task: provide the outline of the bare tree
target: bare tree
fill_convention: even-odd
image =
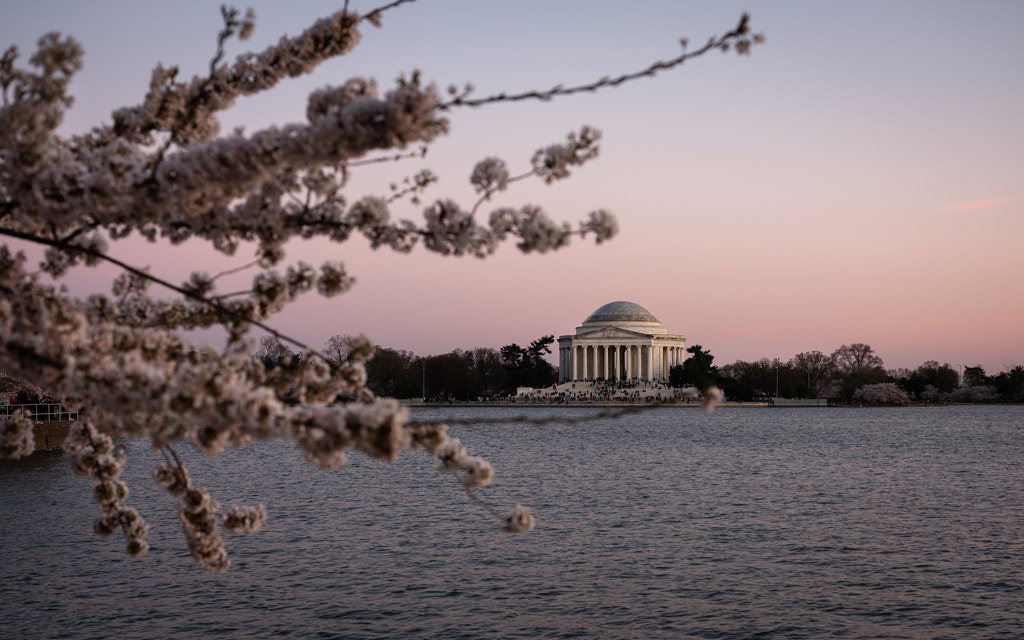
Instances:
[[[845,371],[850,371],[860,369],[882,367],[883,361],[874,351],[869,345],[861,343],[855,343],[850,345],[844,345],[838,348],[831,356],[840,370]]]
[[[353,346],[357,343],[357,339],[349,335],[334,335],[329,338],[320,352],[321,355],[326,362],[334,368],[341,367],[344,363],[348,361],[353,351]]]
[[[812,397],[821,397],[819,394],[830,378],[835,369],[835,361],[833,357],[825,355],[819,351],[814,350],[797,354],[790,360],[789,365],[795,370],[805,376],[808,389],[808,394]]]
[[[874,384],[879,384],[885,381],[887,375],[883,367],[883,361],[868,344],[856,343],[849,345],[844,345],[837,349],[830,357],[834,360],[843,396],[850,399],[856,390],[865,385]]]
[[[286,346],[281,341],[277,336],[264,336],[260,341],[259,347],[253,355],[262,362],[267,369],[290,365],[292,358],[296,355]]]

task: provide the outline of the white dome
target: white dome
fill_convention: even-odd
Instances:
[[[616,324],[624,322],[643,322],[660,323],[656,317],[643,307],[635,303],[626,301],[618,301],[605,304],[596,310],[584,320],[584,324]]]

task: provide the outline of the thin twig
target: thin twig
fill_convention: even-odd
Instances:
[[[484,202],[489,200],[492,195],[498,191],[497,189],[488,189],[477,201],[472,208],[470,212],[470,217],[474,217],[479,208]],[[523,180],[536,174],[536,170],[530,170],[529,172],[510,178],[506,181],[506,185]]]
[[[215,281],[223,276],[231,275],[248,269],[259,264],[258,260],[240,266],[232,269],[223,271],[215,275],[211,279],[211,281]]]
[[[488,513],[494,517],[500,522],[505,522],[506,518],[501,515],[498,511],[478,497],[469,487],[463,487],[466,494],[470,499],[485,509]]]

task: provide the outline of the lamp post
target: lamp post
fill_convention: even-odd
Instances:
[[[774,360],[774,363],[776,367],[776,392],[775,397],[779,399],[779,377],[780,359],[776,357]]]

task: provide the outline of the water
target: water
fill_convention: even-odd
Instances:
[[[121,540],[93,536],[89,480],[71,475],[58,452],[38,453],[26,461],[0,461],[0,635],[5,638],[627,638],[1023,638],[1024,625],[1024,407],[946,407],[899,409],[723,409],[709,416],[694,410],[664,409],[625,418],[540,425],[465,424],[452,429],[471,449],[492,461],[499,476],[480,496],[504,512],[518,502],[532,507],[539,524],[531,534],[510,536],[421,452],[412,452],[392,466],[356,455],[335,473],[313,470],[288,443],[266,443],[211,459],[183,450],[193,477],[224,505],[264,502],[271,516],[260,535],[227,538],[234,565],[227,574],[209,574],[189,558],[170,499],[147,478],[158,458],[141,442],[131,442],[127,478],[133,490],[128,503],[139,508],[151,525],[149,555],[135,560],[123,556]],[[473,419],[518,415],[517,409],[424,409],[418,416]],[[585,409],[552,409],[556,419],[586,415]]]

